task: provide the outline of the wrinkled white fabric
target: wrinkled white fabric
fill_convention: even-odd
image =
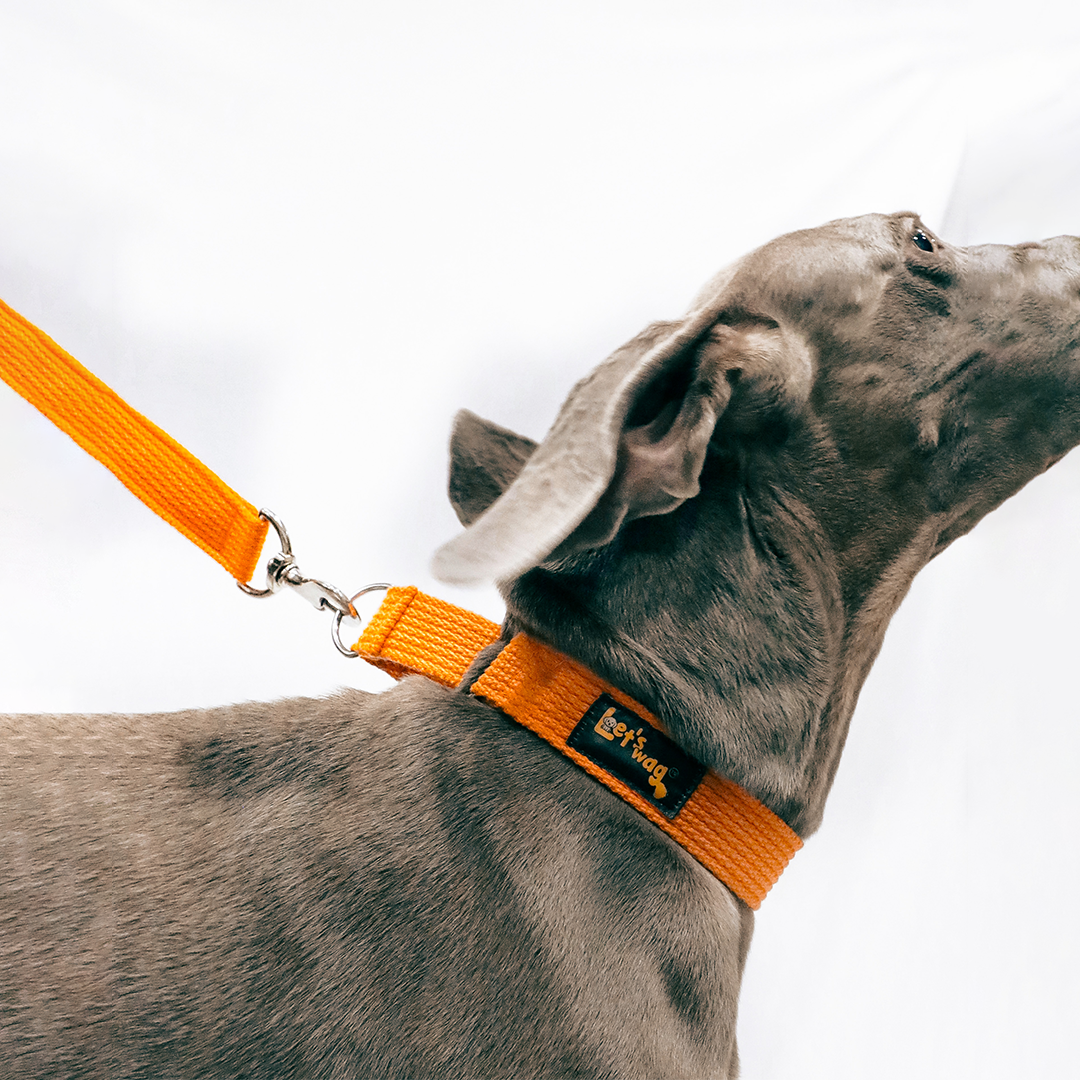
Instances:
[[[947,240],[1017,242],[1080,229],[1080,15],[1059,3],[841,3],[565,0],[541,5],[334,2],[235,4],[0,1],[0,294],[253,500],[285,518],[303,570],[352,592],[373,579],[417,584],[498,618],[494,591],[451,591],[428,578],[429,554],[458,529],[444,494],[446,432],[459,405],[539,439],[573,381],[653,319],[678,317],[708,275],[775,234],[847,214],[915,208]],[[1080,1001],[1076,777],[1080,756],[1073,673],[1079,591],[1080,459],[1071,458],[1031,486],[925,571],[896,620],[863,696],[823,827],[775,890],[759,920],[741,1001],[740,1042],[746,1079],[1066,1076]],[[323,623],[289,598],[258,605],[14,395],[0,388],[0,711],[156,710],[327,691],[344,681],[379,686],[337,658]]]

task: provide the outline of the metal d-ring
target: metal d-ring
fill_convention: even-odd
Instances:
[[[338,651],[348,658],[357,658],[360,654],[351,648],[347,648],[342,644],[340,636],[340,629],[343,618],[348,614],[357,618],[354,605],[356,600],[367,593],[378,590],[387,591],[391,586],[385,583],[376,583],[367,586],[349,598],[348,602],[350,610],[349,612],[338,610],[332,623],[331,632],[333,642]]]

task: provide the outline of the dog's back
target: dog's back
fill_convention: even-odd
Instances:
[[[732,1017],[742,961],[739,909],[728,893],[700,865],[540,741],[473,699],[415,677],[376,697],[349,691],[333,697],[148,717],[14,717],[1,721],[0,865],[4,916],[0,973],[0,1075],[8,1077],[536,1076],[538,1044],[551,1077],[640,1075],[695,1076],[733,1051]],[[525,1001],[529,1022],[513,1021]]]

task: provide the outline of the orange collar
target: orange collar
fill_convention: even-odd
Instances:
[[[491,703],[540,736],[664,830],[753,909],[757,908],[803,841],[782,820],[735,783],[705,769],[668,738],[658,720],[642,706],[571,659],[523,633],[513,637],[470,688],[471,693]],[[418,673],[451,688],[457,686],[476,655],[499,638],[499,625],[409,587],[392,588],[353,649],[365,659],[398,678]]]

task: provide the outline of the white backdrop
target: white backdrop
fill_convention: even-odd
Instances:
[[[650,320],[677,315],[714,269],[779,232],[850,214],[913,208],[952,242],[1017,241],[1080,229],[1080,16],[1065,4],[706,2],[691,0],[546,0],[544,4],[235,0],[0,0],[0,294],[255,502],[285,517],[304,570],[352,590],[373,579],[415,584],[499,618],[495,592],[450,590],[428,578],[429,554],[457,528],[443,493],[448,423],[461,405],[540,438],[572,382]],[[925,571],[896,621],[864,694],[824,824],[762,907],[742,995],[740,1036],[745,1078],[1057,1077],[1071,1073],[1080,1000],[1078,728],[1074,699],[1080,459],[1067,459]],[[0,709],[7,711],[160,710],[385,683],[332,651],[325,620],[292,596],[257,603],[11,392],[0,386]]]

